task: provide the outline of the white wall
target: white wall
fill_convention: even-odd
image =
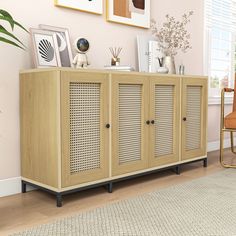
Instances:
[[[121,55],[121,60],[122,64],[129,64],[137,68],[136,37],[137,34],[150,34],[149,30],[112,23],[106,22],[105,17],[73,10],[55,7],[53,0],[42,0],[38,1],[26,0],[1,0],[1,4],[0,8],[7,10],[20,22],[27,28],[36,27],[40,24],[45,24],[69,28],[72,40],[81,35],[89,39],[91,46],[89,57],[93,68],[102,67],[110,62],[110,57],[108,48],[111,46],[118,46],[123,47],[123,51]],[[19,133],[19,80],[18,73],[20,69],[32,68],[31,49],[25,52],[16,48],[0,43],[0,53],[1,57],[0,62],[0,179],[5,179],[20,176],[20,152],[19,148],[20,144]],[[151,0],[151,17],[161,23],[167,13],[176,16],[177,18],[187,11],[193,10],[194,12],[189,29],[192,37],[192,50],[183,56],[177,56],[176,61],[177,66],[182,59],[186,67],[186,74],[203,74],[203,4],[204,0],[167,0],[163,1],[159,0]],[[16,30],[17,35],[29,46],[29,35],[20,30]],[[219,123],[210,123],[213,132]],[[214,107],[214,113],[219,112]],[[215,139],[210,135],[210,140]]]

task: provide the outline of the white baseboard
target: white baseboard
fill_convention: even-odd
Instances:
[[[16,194],[21,192],[21,177],[14,177],[16,178],[12,178],[0,180],[0,197],[8,196],[11,195]]]
[[[16,178],[12,178],[0,180],[0,197],[3,197],[12,195],[21,193],[21,177],[14,177]],[[28,186],[27,185],[26,190],[29,191],[35,190],[35,188],[30,186]]]
[[[210,142],[208,143],[207,150],[208,152],[215,151],[220,149],[220,140],[212,142]],[[224,148],[229,148],[231,145],[230,139],[225,139],[224,142]],[[236,144],[236,137],[234,140],[234,144]]]
[[[14,177],[16,178],[12,178],[0,180],[0,197],[8,196],[16,194],[21,193],[21,177]],[[220,141],[217,141],[213,142],[209,142],[207,148],[208,152],[213,151],[219,150],[220,145]],[[226,148],[230,147],[230,139],[225,139],[224,143],[224,147]],[[30,191],[35,189],[27,185],[27,191]],[[234,142],[236,143],[236,138]]]

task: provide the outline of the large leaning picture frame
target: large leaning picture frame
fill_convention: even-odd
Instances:
[[[97,14],[102,14],[103,12],[103,0],[54,0],[56,6],[59,6],[69,8],[86,12]]]
[[[145,28],[150,28],[150,0],[107,0],[107,20],[113,22],[129,25]]]
[[[59,52],[60,56],[61,64],[62,67],[71,67],[73,66],[72,61],[73,63],[73,59],[71,47],[69,33],[68,29],[59,27],[55,27],[53,26],[40,24],[39,27],[41,29],[54,32],[56,34]]]
[[[35,67],[39,68],[46,67],[60,67],[61,63],[58,46],[56,34],[55,33],[51,31],[47,31],[38,29],[30,28],[30,33],[33,49],[33,55]]]

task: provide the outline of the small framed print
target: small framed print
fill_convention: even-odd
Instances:
[[[59,52],[56,34],[55,33],[51,31],[47,31],[39,29],[35,29],[31,28],[30,31],[31,38],[33,47],[33,52],[35,67],[59,67],[61,66],[61,62]]]
[[[102,14],[103,12],[103,0],[55,0],[55,5],[59,6],[73,9],[88,12],[98,14]]]
[[[60,56],[61,64],[62,67],[70,67],[74,66],[72,64],[73,59],[71,47],[69,34],[68,29],[64,28],[57,27],[46,25],[44,25],[40,24],[39,27],[41,29],[54,32],[56,35],[58,46]]]
[[[107,20],[110,21],[123,24],[135,26],[145,28],[150,28],[150,0],[107,0]]]

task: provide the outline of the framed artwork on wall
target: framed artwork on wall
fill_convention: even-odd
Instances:
[[[103,0],[55,0],[55,5],[58,6],[74,9],[97,14],[102,14],[103,12]]]
[[[39,27],[41,29],[54,32],[56,34],[59,52],[60,56],[61,64],[62,67],[72,67],[72,63],[73,59],[71,47],[69,34],[68,29],[64,28],[57,27],[46,25],[40,24]]]
[[[150,28],[150,0],[107,0],[107,20],[110,21],[124,24],[129,25],[136,26],[144,28]]]
[[[30,31],[33,49],[33,54],[35,67],[60,67],[61,63],[56,34],[53,32],[39,29],[35,29],[31,28]]]

